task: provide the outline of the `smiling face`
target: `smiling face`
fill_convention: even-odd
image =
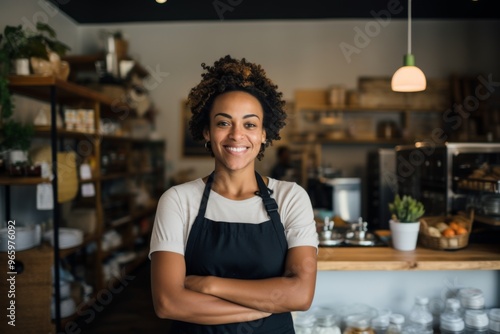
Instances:
[[[260,103],[253,95],[240,91],[233,91],[222,94],[215,98],[209,117],[210,121],[209,128],[204,131],[204,136],[205,140],[210,141],[212,149],[216,161],[215,170],[225,169],[235,171],[250,168],[254,170],[255,159],[260,151],[261,145],[267,139],[263,125],[264,112]]]

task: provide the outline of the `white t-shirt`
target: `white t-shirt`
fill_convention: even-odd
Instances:
[[[151,239],[149,256],[156,251],[170,251],[184,255],[185,250],[190,230],[198,213],[205,185],[204,181],[200,178],[189,182],[169,188],[161,197],[158,204]],[[294,182],[280,181],[269,177],[268,188],[274,191],[271,197],[276,200],[279,214],[285,230],[285,234],[289,248],[300,246],[309,246],[318,247],[318,240],[312,207],[309,196],[303,188]],[[213,221],[258,224],[270,220],[263,204],[262,198],[258,196],[243,200],[230,200],[211,190],[208,202],[205,217]]]

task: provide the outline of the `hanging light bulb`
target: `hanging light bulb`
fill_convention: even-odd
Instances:
[[[408,0],[408,50],[403,60],[403,66],[398,69],[394,74],[391,81],[391,87],[393,91],[402,92],[416,92],[426,90],[426,78],[422,70],[415,66],[415,59],[411,51],[411,0]]]

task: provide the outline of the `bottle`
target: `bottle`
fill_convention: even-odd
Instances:
[[[464,333],[465,325],[461,312],[460,307],[460,301],[455,298],[450,298],[446,300],[445,308],[443,312],[440,316],[440,333],[445,334],[459,334]]]
[[[429,309],[429,300],[427,297],[417,296],[413,307],[409,315],[409,323],[422,324],[426,329],[433,330],[433,316]]]
[[[465,334],[481,334],[488,333],[489,321],[487,313],[483,310],[473,310],[467,309],[469,310],[465,310]]]
[[[398,314],[394,313],[396,314],[391,314],[389,318],[390,322],[386,333],[389,334],[398,334],[402,333],[403,327],[405,320],[404,316],[402,314]]]

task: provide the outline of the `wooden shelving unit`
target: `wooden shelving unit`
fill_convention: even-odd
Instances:
[[[90,141],[92,149],[91,154],[80,159],[92,157],[96,163],[90,179],[78,179],[79,187],[85,183],[92,183],[95,188],[95,196],[84,198],[80,193],[72,202],[72,206],[76,208],[92,206],[95,210],[95,232],[85,236],[84,241],[80,246],[60,250],[58,238],[54,239],[54,247],[44,245],[18,253],[20,259],[43,256],[45,261],[38,265],[48,272],[55,266],[55,282],[60,280],[59,271],[60,259],[66,259],[76,254],[87,252],[87,246],[92,245],[93,253],[86,256],[94,262],[88,276],[93,276],[89,282],[95,294],[113,283],[104,278],[103,267],[106,261],[117,252],[135,252],[134,259],[129,263],[124,264],[123,272],[129,272],[147,259],[147,242],[141,250],[137,248],[136,242],[137,238],[146,239],[150,236],[136,230],[144,231],[143,223],[146,219],[151,226],[154,217],[157,200],[165,189],[164,158],[166,143],[162,140],[111,135],[100,135],[99,120],[103,117],[112,117],[113,113],[109,111],[117,107],[117,101],[101,93],[68,81],[62,81],[52,77],[31,75],[8,77],[12,93],[50,103],[52,125],[35,128],[35,136],[42,138],[49,138],[53,154],[52,161],[57,161],[57,153],[61,148],[69,146],[60,144],[66,141],[76,146],[80,140]],[[106,185],[115,182],[120,182],[129,185],[141,184],[146,188],[152,200],[147,206],[138,206],[130,195],[124,206],[128,212],[120,220],[119,224],[106,224],[106,210],[104,206]],[[42,289],[49,297],[39,305],[40,309],[49,310],[44,323],[52,324],[46,332],[61,332],[65,323],[74,316],[63,319],[60,316],[59,302],[56,302],[55,319],[51,323],[50,314],[52,290],[57,301],[61,300],[58,283],[52,288],[52,278],[43,277],[43,281],[37,281],[36,277],[25,286],[19,285],[17,293],[22,296],[27,293],[36,294],[36,289]],[[58,180],[57,175],[51,180],[38,177],[11,177],[4,175],[0,177],[0,186],[5,187],[7,212],[5,218],[10,220],[10,207],[18,204],[10,202],[10,186],[35,186],[42,183],[51,182],[54,190],[53,229],[56,236],[62,223],[62,213],[57,198]],[[62,114],[63,108],[90,108],[94,110],[94,121],[95,127],[92,132],[69,131],[56,125],[57,113]],[[123,150],[125,158],[124,170],[117,172],[103,172],[101,161],[103,155],[110,153],[114,146]],[[120,245],[104,251],[102,247],[104,232],[114,230],[121,235],[122,241]],[[29,301],[29,296],[17,298],[20,302],[16,307],[20,310],[31,310],[29,303],[23,304],[24,300]],[[129,117],[134,117],[135,113],[130,107],[120,102],[118,107],[130,109]],[[23,330],[24,321],[33,315],[26,315],[22,322],[18,322],[16,329]],[[6,295],[6,281],[2,280],[0,288],[2,295]],[[137,65],[142,74],[146,76],[148,72]],[[82,64],[90,60],[85,56],[80,59]],[[133,162],[134,154],[142,156]]]

